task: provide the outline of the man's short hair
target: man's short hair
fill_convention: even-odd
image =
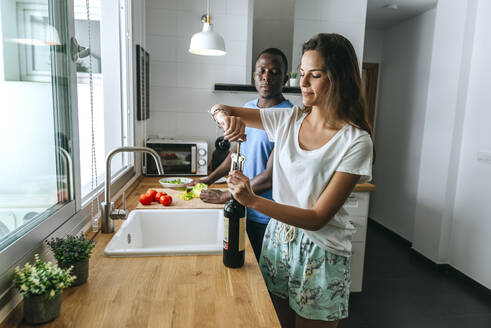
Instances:
[[[257,61],[261,55],[266,54],[281,56],[284,67],[285,71],[284,69],[285,75],[288,71],[288,62],[287,58],[283,52],[280,49],[276,48],[269,48],[264,50],[257,56],[256,61],[257,63]]]

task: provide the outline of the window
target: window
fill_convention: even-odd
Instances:
[[[22,235],[65,207],[65,214],[74,214],[74,206],[64,206],[73,203],[73,166],[69,72],[69,57],[62,43],[67,41],[59,38],[54,41],[44,32],[49,29],[62,36],[66,35],[65,25],[66,17],[58,16],[56,10],[49,14],[47,1],[38,1],[35,6],[28,6],[24,3],[11,0],[2,2],[0,21],[2,42],[0,48],[0,91],[2,104],[0,111],[0,140],[2,140],[0,168],[0,252]],[[31,77],[38,73],[43,77],[37,80]],[[31,65],[26,65],[26,57]]]
[[[111,1],[89,0],[90,24],[87,18],[86,0],[55,1],[51,0],[1,0],[0,5],[0,109],[0,159],[0,287],[7,280],[14,266],[33,250],[38,248],[42,240],[61,227],[72,226],[82,227],[89,219],[89,206],[85,205],[99,192],[103,183],[105,155],[116,147],[132,144],[132,95],[127,86],[132,86],[131,75],[132,53],[131,49],[130,0]],[[112,177],[132,174],[133,159],[130,154],[121,154],[112,160]],[[91,112],[93,116],[98,183],[91,187],[92,130]],[[87,47],[90,39],[91,56],[84,56],[82,51],[78,60],[72,61],[72,35],[81,46]]]
[[[74,8],[75,28],[75,35],[81,45],[88,47],[90,41],[91,55],[77,60],[77,77],[78,111],[81,169],[82,198],[86,200],[101,187],[104,180],[105,168],[105,155],[115,148],[128,144],[128,136],[129,126],[127,102],[127,80],[126,27],[124,13],[124,6],[120,7],[116,1],[90,0],[90,27],[87,15],[86,0],[75,0]],[[112,161],[111,167],[113,176],[122,172],[132,164],[132,155],[124,154],[118,154]],[[93,145],[96,156],[95,171],[92,163]],[[92,86],[90,85],[89,66],[92,66]],[[93,173],[96,179],[97,184],[93,179]],[[93,115],[93,125],[90,123]]]
[[[81,167],[81,188],[82,192],[81,197],[85,198],[97,189],[97,185],[93,185],[92,174],[97,172],[97,176],[94,177],[94,181],[101,182],[104,176],[101,170],[94,170],[104,168],[104,108],[102,62],[100,28],[101,24],[100,19],[100,1],[96,0],[91,0],[89,3],[90,27],[87,17],[86,0],[76,0],[74,4],[75,34],[76,38],[81,45],[88,48],[90,43],[90,55],[77,60],[76,64],[77,68],[77,85],[79,132]],[[96,162],[92,164],[92,133],[94,133],[94,149]],[[92,70],[92,75],[88,74],[90,69]],[[95,169],[92,171],[93,164],[95,164]],[[90,31],[90,41],[89,38],[89,29]]]

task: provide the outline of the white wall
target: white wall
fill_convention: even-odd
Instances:
[[[387,30],[383,42],[382,70],[383,74],[376,141],[378,157],[374,170],[376,190],[372,197],[370,216],[390,229],[411,241],[413,248],[436,263],[448,263],[485,286],[491,289],[491,265],[489,259],[491,248],[489,233],[491,229],[491,206],[488,187],[491,180],[491,166],[488,161],[479,159],[479,152],[491,153],[491,130],[488,123],[491,118],[489,94],[491,66],[489,60],[491,49],[489,42],[491,4],[484,0],[470,0],[458,2],[447,0],[440,0],[435,9]]]
[[[413,248],[437,263],[443,263],[448,261],[448,240],[451,221],[451,211],[455,189],[455,182],[454,151],[461,141],[458,136],[459,124],[459,112],[465,110],[465,106],[460,103],[465,94],[467,87],[465,79],[466,70],[465,53],[468,49],[464,45],[468,9],[467,4],[473,1],[461,1],[441,0],[437,3],[430,73],[422,144],[420,161],[413,236]]]
[[[364,48],[363,53],[363,62],[378,63],[382,62],[383,41],[384,39],[385,31],[381,29],[366,29],[365,32]]]
[[[301,55],[302,44],[316,34],[321,33],[337,33],[346,37],[352,44],[356,52],[360,68],[363,57],[363,50],[366,16],[367,0],[353,0],[349,1],[327,0],[300,0],[295,2],[294,28],[293,45],[293,58],[292,67],[297,67],[300,61]]]
[[[228,55],[215,58],[191,55],[187,53],[191,35],[202,29],[199,19],[205,8],[202,3],[192,0],[196,5],[194,10],[191,3],[181,4],[175,1],[139,0],[133,2],[132,10],[133,28],[133,50],[138,43],[149,51],[151,60],[151,83],[150,98],[151,110],[150,119],[145,121],[135,121],[135,145],[143,145],[146,136],[173,137],[200,137],[208,141],[210,153],[213,149],[214,141],[223,131],[217,130],[214,123],[206,112],[213,104],[222,103],[233,105],[242,105],[246,102],[257,97],[255,93],[213,93],[212,89],[215,82],[250,83],[251,70],[253,15],[254,1],[240,0],[210,1],[210,7],[213,21],[217,29],[225,39]],[[237,15],[239,16],[241,39],[246,35],[247,41],[230,40],[230,35],[222,32],[227,29],[220,21],[232,24]],[[186,37],[182,36],[185,26],[182,22],[177,26],[177,18],[172,21],[169,26],[162,20],[170,14],[182,19],[192,20],[192,27],[187,28]],[[226,79],[220,80],[212,76],[205,76],[205,72],[214,70],[222,74],[228,71],[237,73],[228,75]],[[286,96],[296,104],[301,104],[301,97],[288,95]],[[136,154],[137,172],[141,172],[140,165],[140,154]],[[160,76],[169,71],[173,78],[164,83],[166,76]],[[191,72],[182,70],[187,65],[195,70]],[[136,65],[134,57],[133,75],[136,76]],[[187,87],[178,83],[177,76],[179,72],[179,82],[192,86]],[[134,108],[136,111],[136,91],[134,98]],[[136,81],[134,80],[133,90],[136,90]],[[149,19],[149,12],[155,13]],[[247,15],[247,21],[242,21]]]
[[[412,240],[414,221],[414,209],[416,201],[417,185],[419,173],[420,149],[422,142],[431,54],[435,9],[385,30],[383,42],[373,33],[366,34],[373,37],[366,40],[375,44],[366,48],[373,49],[367,56],[372,59],[381,56],[376,44],[383,43],[381,75],[375,137],[377,157],[373,170],[374,180],[378,190],[372,194],[370,208],[370,217],[407,239]]]
[[[491,152],[491,101],[489,94],[491,85],[489,78],[491,71],[491,45],[489,41],[489,31],[491,31],[491,2],[483,0],[479,0],[478,4],[475,31],[475,36],[471,45],[472,57],[463,124],[463,133],[461,141],[461,151],[458,161],[457,178],[450,247],[450,263],[476,280],[491,288],[491,262],[488,257],[491,252],[491,240],[489,235],[491,231],[491,201],[489,187],[491,179],[491,164],[477,160],[477,152]]]
[[[207,111],[213,104],[220,103],[235,105],[242,105],[247,101],[254,98],[255,94],[240,94],[212,93],[214,83],[246,83],[250,81],[247,71],[248,52],[252,51],[247,45],[250,27],[248,23],[250,6],[248,0],[211,1],[210,6],[212,22],[216,31],[224,37],[228,55],[217,57],[212,57],[193,55],[188,52],[190,37],[202,29],[200,18],[206,11],[206,3],[201,0],[175,1],[146,0],[146,47],[150,54],[150,102],[151,110],[148,131],[148,136],[171,137],[187,137],[191,136],[203,138],[211,145],[221,132],[217,130]]]
[[[374,115],[373,128],[375,132],[377,128],[377,124],[376,126],[378,112],[381,83],[382,76],[382,59],[383,43],[384,39],[385,31],[381,29],[366,29],[365,32],[364,48],[363,53],[363,62],[370,63],[375,63],[379,64],[378,70],[378,74]]]
[[[295,0],[254,0],[254,12],[252,65],[254,65],[256,59],[261,51],[268,48],[275,47],[281,49],[285,54],[288,60],[289,66],[288,71],[296,71],[296,68],[291,67],[292,61],[293,31],[293,22],[295,6]]]
[[[198,0],[175,1],[146,0],[145,13],[146,28],[144,45],[150,54],[150,95],[151,117],[147,124],[147,135],[163,137],[200,137],[208,141],[211,150],[213,142],[223,132],[218,130],[206,111],[215,103],[241,105],[257,96],[253,94],[212,93],[213,83],[250,83],[250,69],[252,53],[251,26],[254,0],[218,0],[210,2],[211,16],[216,29],[225,39],[227,55],[223,57],[208,57],[192,55],[187,52],[191,36],[201,30],[200,16],[205,12],[205,2]],[[325,2],[308,0],[317,6],[312,13],[320,15],[315,21],[307,17],[308,9],[300,12],[295,6],[295,15],[299,14],[296,24],[299,30],[293,34],[299,36],[302,29],[310,30],[314,26],[314,30],[298,40],[302,42],[317,32],[337,32],[345,35],[352,41],[361,62],[362,57],[366,10],[366,0],[357,0],[354,5],[332,0]],[[267,47],[274,46],[276,41],[286,39],[281,33],[286,33],[280,28],[262,31],[271,41]],[[300,97],[287,95],[296,104],[301,102]],[[305,1],[295,1],[297,6]],[[321,16],[318,6],[324,10]],[[276,24],[286,24],[286,20],[280,22]],[[284,8],[282,12],[292,9]]]

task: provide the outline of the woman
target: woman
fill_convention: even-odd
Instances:
[[[254,110],[244,108],[216,105],[210,111],[213,117],[225,130],[224,136],[232,141],[244,138],[245,125],[265,130],[275,145],[273,172],[273,197],[276,202],[256,196],[250,188],[249,181],[241,172],[233,171],[227,179],[230,192],[241,203],[273,218],[268,225],[263,244],[260,266],[281,323],[283,327],[337,327],[339,320],[348,317],[349,277],[349,257],[351,253],[351,238],[354,228],[342,206],[356,184],[370,180],[373,155],[372,132],[367,120],[358,64],[354,49],[347,39],[337,34],[319,34],[304,44],[300,68],[302,99],[305,108]]]

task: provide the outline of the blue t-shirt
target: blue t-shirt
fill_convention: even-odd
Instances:
[[[269,156],[274,147],[274,143],[269,141],[269,138],[264,130],[246,127],[245,132],[247,136],[247,140],[241,146],[241,152],[245,157],[245,161],[243,173],[250,179],[251,179],[263,172],[266,168]],[[247,219],[258,223],[267,224],[270,218],[263,214],[252,209],[247,208]],[[293,104],[288,100],[282,102],[271,108],[292,108]],[[258,99],[245,103],[244,107],[258,109]],[[270,189],[258,195],[272,200],[272,190]]]

